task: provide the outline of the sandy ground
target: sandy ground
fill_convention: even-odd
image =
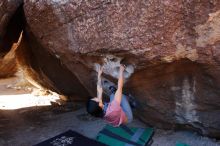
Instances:
[[[103,120],[94,118],[87,114],[83,105],[79,103],[68,103],[68,104],[60,106],[56,104],[49,106],[23,108],[14,110],[0,110],[0,146],[30,146],[36,144],[49,138],[71,129],[76,131],[86,136],[94,139],[97,134],[106,124]],[[153,138],[154,142],[153,142],[152,146],[174,146],[178,142],[189,144],[191,146],[220,146],[220,142],[209,138],[200,136],[195,133],[191,132],[183,131],[176,132],[172,131],[167,131],[156,129],[155,134]],[[0,80],[0,102],[1,100],[1,95],[18,94],[30,93],[30,91],[20,89],[8,88],[8,85],[15,84],[17,79],[8,79],[6,80]],[[141,127],[145,127],[147,126],[138,120],[136,119],[127,126]]]

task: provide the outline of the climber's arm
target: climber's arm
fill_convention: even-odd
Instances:
[[[115,99],[120,105],[122,97],[122,92],[124,79],[122,78],[124,78],[123,75],[125,69],[124,65],[121,65],[120,68],[118,82],[118,88],[115,94]]]
[[[101,81],[101,76],[103,69],[103,67],[99,67],[98,71],[98,75],[97,88],[97,96],[99,100],[100,103],[102,103],[102,95],[103,91]]]

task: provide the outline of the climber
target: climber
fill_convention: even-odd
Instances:
[[[122,91],[124,79],[123,80],[124,76],[125,65],[120,65],[119,75],[118,80],[118,86],[117,90],[114,86],[109,86],[109,90],[111,91],[110,102],[108,103],[103,103],[102,96],[103,89],[102,87],[101,80],[101,76],[103,69],[103,67],[99,67],[98,72],[97,92],[97,97],[91,98],[87,101],[87,112],[93,116],[97,117],[104,118],[105,121],[114,126],[119,126],[122,124],[130,123],[133,119],[133,116],[131,108],[129,102],[129,97],[123,95]]]

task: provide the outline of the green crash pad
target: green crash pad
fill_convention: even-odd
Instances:
[[[181,143],[177,143],[176,146],[190,146],[187,144]]]
[[[115,127],[108,125],[106,125],[99,133],[96,138],[96,140],[107,145],[112,146],[147,146],[151,142],[154,131],[154,129],[152,128],[133,128],[122,125],[119,127]]]

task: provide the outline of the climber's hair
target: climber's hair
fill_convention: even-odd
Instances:
[[[103,116],[104,118],[104,113],[102,109],[99,105],[99,103],[91,99],[94,97],[89,97],[87,102],[86,105],[87,112],[93,116],[102,118]]]

